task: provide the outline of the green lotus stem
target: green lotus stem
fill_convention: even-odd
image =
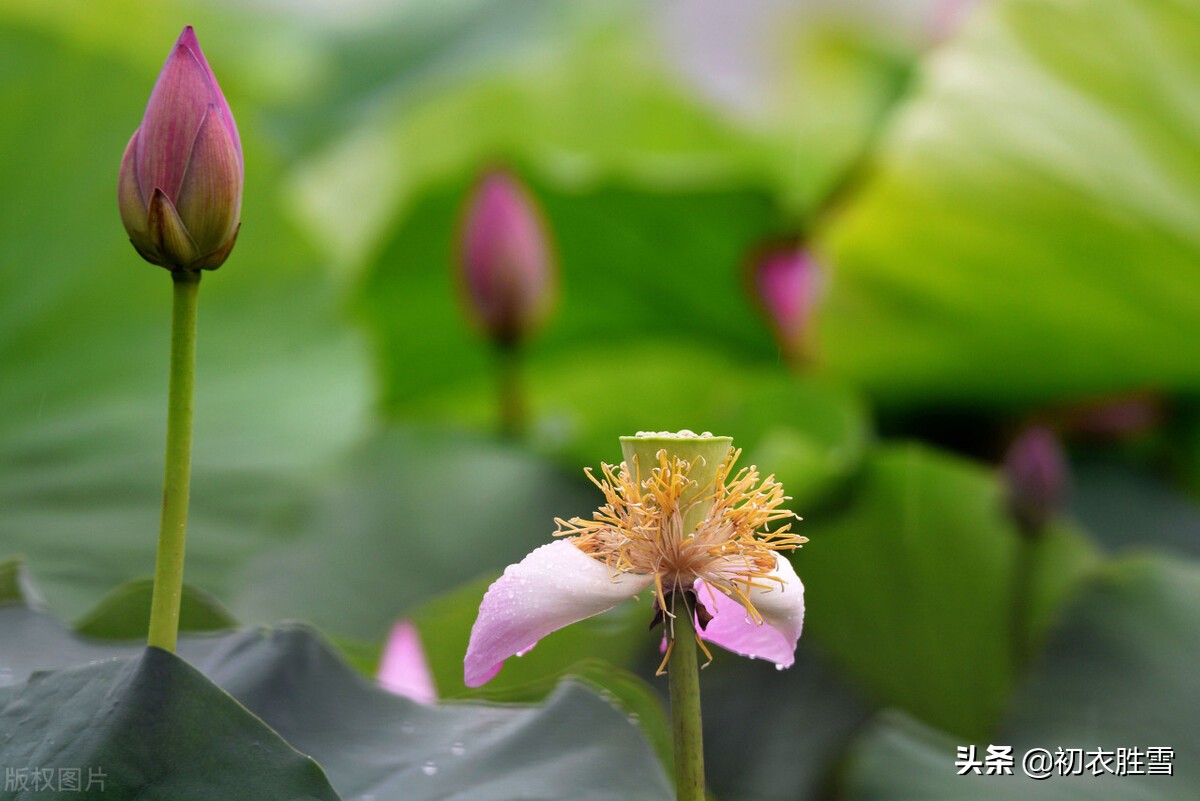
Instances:
[[[162,509],[149,628],[148,645],[174,652],[177,643],[182,589],[190,483],[197,303],[200,271],[174,270],[172,326],[169,375],[166,451]]]
[[[524,432],[526,420],[525,404],[521,376],[521,355],[519,343],[501,343],[496,347],[499,415],[499,428],[502,436],[515,438]]]
[[[699,658],[691,604],[685,594],[683,598],[685,610],[674,617],[674,643],[668,666],[669,692],[673,734],[676,790],[677,801],[705,801],[705,786],[699,679]]]
[[[1013,667],[1018,672],[1024,669],[1031,655],[1030,624],[1029,616],[1031,611],[1034,576],[1037,566],[1038,542],[1031,534],[1023,532],[1017,541],[1013,565],[1011,588],[1010,632]]]

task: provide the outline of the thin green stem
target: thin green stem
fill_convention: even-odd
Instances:
[[[166,453],[162,508],[148,640],[149,645],[173,652],[177,642],[182,589],[190,483],[197,301],[200,271],[173,271],[173,308],[169,375]]]
[[[674,744],[676,793],[677,801],[705,801],[705,788],[699,680],[699,659],[691,605],[686,595],[680,595],[686,609],[673,618],[674,634],[673,650],[668,664],[669,692]]]
[[[1023,531],[1017,540],[1011,588],[1011,647],[1014,670],[1021,671],[1029,661],[1031,646],[1029,635],[1030,627],[1031,596],[1039,541],[1035,538],[1041,532]]]
[[[515,438],[523,433],[526,421],[526,415],[521,375],[521,354],[519,344],[515,342],[501,342],[497,347],[498,398],[501,434],[506,437]]]

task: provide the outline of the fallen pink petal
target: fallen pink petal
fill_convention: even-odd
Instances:
[[[436,703],[438,696],[432,673],[416,627],[411,621],[401,620],[393,626],[382,655],[377,677],[380,685],[392,693],[408,698],[418,703],[428,705]]]

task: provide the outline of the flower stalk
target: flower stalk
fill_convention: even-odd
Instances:
[[[173,280],[173,301],[169,375],[166,450],[162,507],[148,639],[149,645],[173,652],[177,642],[181,601],[190,485],[197,307],[200,271],[175,270],[171,273]]]
[[[682,598],[685,609],[682,614],[677,613],[671,624],[674,628],[673,647],[668,672],[669,694],[673,736],[676,790],[677,801],[705,801],[705,788],[702,727],[699,681],[699,658],[694,620],[694,611],[690,593],[683,593]]]
[[[499,343],[495,348],[499,418],[499,428],[501,436],[508,438],[517,438],[525,431],[527,419],[525,398],[522,382],[522,355],[519,343]]]

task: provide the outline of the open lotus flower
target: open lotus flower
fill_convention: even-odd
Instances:
[[[625,461],[619,466],[602,465],[602,480],[589,476],[605,495],[605,504],[589,519],[556,520],[562,539],[537,548],[490,586],[483,599],[465,657],[465,683],[475,688],[497,675],[507,657],[523,654],[550,632],[600,613],[652,587],[656,619],[666,623],[666,652],[660,672],[666,667],[674,643],[676,615],[691,609],[701,638],[739,654],[772,661],[782,668],[792,665],[804,615],[803,586],[788,560],[778,552],[795,549],[807,540],[790,532],[790,521],[770,530],[771,524],[796,517],[780,506],[788,499],[772,475],[762,480],[754,466],[733,472],[739,452],[731,450],[731,438],[685,433],[644,433],[621,439]]]
[[[119,211],[132,244],[146,261],[174,270],[217,269],[225,260],[234,246],[240,223],[244,170],[240,139],[232,113],[199,46],[191,26],[184,29],[166,61],[153,90],[142,121],[129,142],[121,162],[118,190]]]

